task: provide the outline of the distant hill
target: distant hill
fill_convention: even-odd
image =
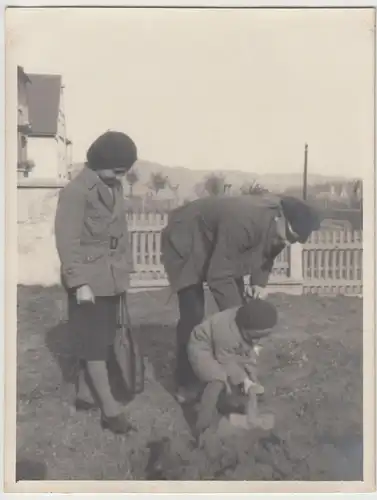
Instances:
[[[149,182],[151,174],[155,172],[159,172],[168,177],[170,182],[174,185],[179,184],[179,197],[182,199],[190,199],[195,197],[195,187],[202,182],[205,177],[213,173],[213,171],[208,170],[194,170],[184,167],[175,166],[169,167],[154,162],[143,160],[139,160],[133,168],[136,170],[139,176],[139,182],[134,186],[134,195],[143,195],[146,191],[146,186]],[[271,191],[281,192],[290,187],[298,187],[302,185],[302,175],[298,174],[282,173],[273,174],[269,173],[263,174],[254,172],[236,171],[219,171],[226,177],[226,182],[232,185],[232,188],[237,189],[245,183],[249,183],[254,180]],[[308,179],[309,185],[313,185],[328,182],[339,182],[348,180],[341,176],[327,176],[316,174],[309,174]],[[83,164],[77,163],[73,165],[73,171],[76,172],[81,169]]]

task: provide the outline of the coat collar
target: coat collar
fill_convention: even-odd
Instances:
[[[80,179],[89,190],[97,188],[99,197],[104,205],[108,208],[109,211],[113,212],[115,204],[117,201],[117,194],[115,194],[115,200],[109,188],[105,184],[98,176],[95,172],[86,166],[85,165],[81,173]],[[119,190],[113,190],[117,192]]]
[[[79,175],[79,180],[89,189],[93,189],[97,184],[100,180],[96,173],[92,170],[86,166],[84,166]]]

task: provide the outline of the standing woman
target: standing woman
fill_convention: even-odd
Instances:
[[[77,357],[81,360],[77,387],[76,410],[87,410],[96,407],[97,400],[102,411],[101,425],[115,433],[127,434],[132,428],[120,405],[114,398],[111,392],[107,368],[108,353],[115,340],[118,306],[121,295],[128,289],[129,275],[132,270],[132,255],[129,246],[128,234],[121,180],[137,159],[137,150],[133,141],[126,135],[120,132],[109,131],[96,139],[87,152],[87,161],[82,171],[61,191],[56,212],[55,227],[56,244],[61,264],[62,281],[68,295],[68,305],[69,325],[73,332],[77,341]]]

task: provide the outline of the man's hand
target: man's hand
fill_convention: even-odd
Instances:
[[[262,350],[262,346],[260,345],[254,345],[253,349],[256,356],[259,356]]]
[[[76,290],[76,299],[78,304],[85,303],[94,303],[95,301],[95,297],[89,285],[83,285]]]
[[[266,289],[266,288],[255,285],[251,286],[247,286],[245,291],[247,296],[256,299],[258,298],[263,300],[267,297],[268,293]]]

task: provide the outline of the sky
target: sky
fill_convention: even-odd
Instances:
[[[130,135],[137,144],[140,158],[168,165],[210,170],[239,170],[266,173],[280,172],[297,173],[302,171],[305,142],[309,144],[309,171],[313,173],[356,177],[373,167],[374,117],[374,13],[369,9],[245,9],[232,10],[196,9],[25,9],[7,10],[8,62],[24,66],[25,72],[62,74],[65,90],[65,107],[68,135],[73,142],[73,160],[81,163],[91,142],[107,129],[120,130]]]

